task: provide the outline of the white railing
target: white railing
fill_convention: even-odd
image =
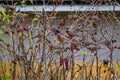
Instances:
[[[59,5],[55,6],[51,5],[38,5],[34,6],[32,5],[28,5],[24,7],[20,6],[18,6],[16,7],[16,11],[20,9],[20,11],[25,11],[23,12],[32,11],[42,11],[43,7],[45,11],[50,12],[54,10],[55,11],[60,11],[64,12],[69,11],[67,12],[72,11],[120,11],[120,6],[118,5],[112,6],[114,5],[103,5],[99,6],[101,5],[98,6],[94,5],[96,6],[90,5],[72,5],[74,6],[66,5]],[[0,6],[1,9],[3,7],[1,6]]]

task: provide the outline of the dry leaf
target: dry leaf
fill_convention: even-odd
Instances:
[[[65,26],[65,25],[68,23],[64,20],[60,22],[59,25],[61,27]]]
[[[78,16],[76,15],[70,15],[68,16],[69,20],[76,20]]]
[[[45,33],[41,32],[36,36],[32,38],[41,38],[45,35],[43,34]]]
[[[93,23],[93,27],[96,28],[98,28],[98,25],[95,23]]]
[[[74,37],[75,36],[72,32],[66,31],[67,35],[68,33],[68,38],[70,38],[70,39]]]
[[[59,35],[57,35],[58,40],[61,42],[65,41],[64,40],[64,38],[63,38]]]
[[[85,42],[85,46],[89,46],[91,44],[89,42]]]
[[[92,36],[91,38],[94,42],[98,42],[97,41],[95,38],[95,37]]]
[[[49,42],[48,47],[50,51],[51,52],[56,49],[54,48]]]
[[[90,52],[96,51],[98,49],[95,47],[90,48],[88,49],[92,51]]]

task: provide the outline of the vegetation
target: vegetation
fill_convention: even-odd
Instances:
[[[1,24],[0,31],[0,55],[6,55],[0,59],[0,80],[109,80],[119,80],[120,76],[120,65],[118,61],[117,60],[114,64],[113,59],[113,51],[116,50],[118,51],[120,49],[119,40],[120,42],[119,25],[120,21],[118,17],[116,15],[118,14],[114,11],[110,12],[98,12],[94,11],[88,12],[87,11],[81,12],[77,12],[79,11],[67,13],[63,18],[59,18],[60,13],[54,10],[48,13],[44,9],[40,9],[43,11],[37,12],[21,12],[20,10],[16,10],[17,2],[12,5],[13,6],[5,5],[0,4],[3,8],[0,9],[0,26]],[[97,52],[103,49],[106,50],[107,48],[108,52],[108,56],[109,55],[108,59],[100,60],[100,57]],[[52,2],[57,5],[54,5],[55,9],[58,5],[63,5],[64,0],[53,0]],[[90,62],[86,62],[87,56],[89,53],[92,57]],[[27,1],[23,0],[21,2],[21,6],[26,7],[25,2]],[[76,60],[77,58],[82,59],[82,62],[77,62]],[[97,2],[98,5],[102,5],[102,0],[99,1],[101,2]],[[34,6],[33,0],[30,0],[31,4]],[[47,5],[44,1],[44,5]],[[33,7],[33,10],[37,9]],[[78,55],[76,57],[76,54],[80,54]],[[103,54],[102,51],[101,54]]]

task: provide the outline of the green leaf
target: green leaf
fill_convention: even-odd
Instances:
[[[3,33],[2,36],[4,42],[6,43],[7,41],[6,34]]]
[[[27,12],[26,14],[25,12],[24,16],[28,16]]]
[[[22,7],[23,7],[27,6],[25,5],[25,1],[24,0],[20,2]]]
[[[9,69],[12,70],[13,70],[13,66],[10,66]]]
[[[0,11],[3,15],[5,18],[7,16],[4,10],[0,8]]]
[[[24,4],[22,4],[22,7],[26,7],[26,5]]]
[[[33,35],[29,33],[27,33],[26,36],[30,38],[33,38]]]
[[[22,0],[21,3],[21,4],[25,4],[25,0]]]
[[[2,29],[1,31],[0,29],[0,34],[3,33]]]
[[[1,67],[5,67],[5,65],[1,63],[0,66]]]
[[[2,76],[4,80],[9,80],[9,76],[7,74],[3,74]]]
[[[3,52],[2,49],[0,49],[0,56]]]
[[[6,19],[7,15],[4,10],[0,8],[0,12],[2,13],[3,17],[3,21]]]
[[[2,38],[5,44],[7,42],[7,38],[5,33],[1,30],[0,31],[0,35]]]
[[[36,10],[36,8],[34,7],[31,9]]]
[[[15,2],[14,5],[15,6],[19,3],[17,2]]]
[[[31,4],[33,4],[33,0],[30,0]]]
[[[20,38],[23,34],[21,31],[19,34],[19,36]]]
[[[3,30],[6,30],[6,26],[2,26]]]
[[[9,15],[7,15],[7,21],[9,24],[10,20]]]

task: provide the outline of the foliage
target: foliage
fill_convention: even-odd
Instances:
[[[119,37],[117,38],[114,36],[119,36],[117,32],[119,32],[119,30],[117,31],[115,26],[119,19],[118,19],[110,13],[109,12],[107,17],[103,12],[83,12],[85,13],[79,12],[71,12],[63,17],[64,18],[60,18],[57,16],[61,13],[53,11],[50,13],[46,12],[43,8],[42,10],[44,11],[40,12],[20,12],[20,10],[16,11],[16,7],[18,3],[18,1],[11,6],[7,5],[3,5],[4,10],[0,9],[1,14],[0,15],[0,23],[1,27],[0,28],[0,54],[10,55],[8,60],[10,65],[12,68],[9,72],[12,80],[18,79],[31,80],[31,79],[35,80],[40,79],[44,80],[44,79],[48,80],[48,78],[50,78],[50,80],[56,79],[54,80],[69,80],[69,77],[71,80],[75,80],[78,78],[81,80],[88,79],[97,80],[101,78],[102,67],[101,66],[105,67],[103,71],[108,72],[109,72],[108,78],[110,79],[114,77],[116,80],[119,75],[119,69],[117,69],[117,74],[112,60],[113,58],[112,54],[115,49],[119,50],[119,45],[116,43],[119,43]],[[108,62],[102,59],[103,63],[99,62],[99,58],[98,51],[102,49],[108,49],[110,53]],[[4,71],[5,66],[1,64],[2,69],[0,72],[2,72],[2,78],[5,80],[9,80],[9,77],[5,69]],[[89,66],[89,71],[87,71],[86,56],[92,56],[92,60],[90,65]],[[52,1],[55,5],[55,9],[57,6],[57,4],[63,4],[64,0],[54,0]],[[77,56],[80,60],[82,56],[82,64],[75,64],[76,62],[76,54]],[[25,3],[27,1],[23,0],[19,3],[24,7],[26,7]],[[93,63],[96,63],[95,69],[96,73],[94,76],[93,69]],[[30,0],[31,3],[34,7],[34,1]],[[100,0],[100,4],[102,5],[102,0]],[[76,71],[75,69],[76,65],[78,67]],[[77,72],[79,75],[76,77]],[[103,52],[99,53],[103,55]],[[116,22],[112,22],[114,20]],[[112,31],[116,30],[116,32]],[[43,3],[45,4],[44,0]],[[35,10],[35,8],[32,9]],[[2,59],[1,62],[3,62]],[[119,67],[119,62],[118,65]]]

